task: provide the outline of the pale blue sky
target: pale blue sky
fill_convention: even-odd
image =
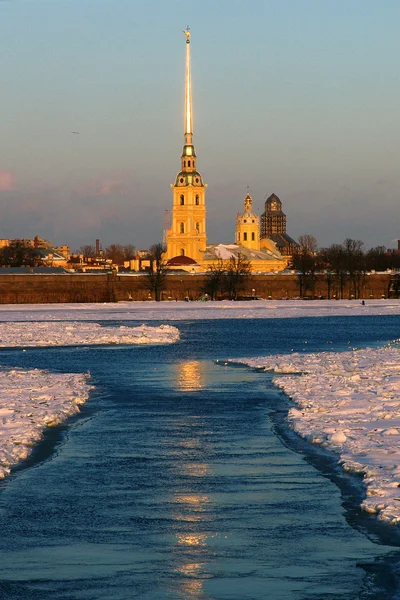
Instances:
[[[147,247],[162,238],[164,211],[172,206],[170,185],[180,167],[180,154],[183,141],[184,37],[181,30],[189,23],[192,31],[192,53],[195,143],[198,156],[198,167],[207,183],[208,233],[209,243],[233,242],[236,213],[242,208],[248,184],[256,207],[261,214],[265,197],[274,192],[280,196],[288,219],[288,232],[295,237],[305,233],[314,234],[322,246],[351,237],[362,239],[368,247],[380,244],[391,247],[400,235],[399,107],[400,7],[398,0],[252,0],[46,0],[10,0],[0,2],[1,109],[0,130],[0,237],[30,237],[36,234],[76,247],[99,237],[104,245],[118,242]]]

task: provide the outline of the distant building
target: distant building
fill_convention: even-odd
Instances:
[[[297,242],[286,233],[286,215],[282,210],[282,203],[278,196],[274,193],[268,197],[265,203],[265,210],[262,214],[260,220],[260,227],[261,247],[263,247],[263,241],[268,239],[273,241],[280,253],[284,256],[292,256],[297,246]]]

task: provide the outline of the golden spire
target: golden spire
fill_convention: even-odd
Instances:
[[[190,41],[191,35],[189,25],[188,27],[183,31],[186,37],[186,65],[185,88],[185,117],[184,124],[185,144],[192,145],[193,126],[192,123],[192,100],[191,77],[191,68],[190,45]]]

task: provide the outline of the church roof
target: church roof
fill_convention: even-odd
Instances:
[[[296,246],[298,245],[296,241],[287,234],[285,233],[282,233],[278,234],[272,234],[268,237],[273,240],[278,248],[286,247],[290,245],[290,244],[294,244]]]
[[[204,255],[204,260],[218,260],[216,259],[228,260],[231,258],[237,258],[239,254],[248,260],[256,260],[275,261],[281,259],[282,261],[282,256],[278,251],[274,252],[270,250],[253,250],[238,244],[219,244],[217,245],[207,245]]]
[[[279,197],[274,193],[273,193],[267,198],[266,203],[269,202],[267,203],[274,201],[279,201],[281,204],[281,201]]]
[[[182,171],[177,174],[175,181],[175,186],[185,186],[190,185],[199,186],[203,186],[202,176],[198,171],[188,172]]]
[[[193,259],[187,256],[178,255],[168,260],[167,265],[170,266],[184,266],[197,265],[196,261]]]

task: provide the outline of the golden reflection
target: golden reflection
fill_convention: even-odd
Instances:
[[[179,572],[180,572],[186,575],[198,575],[202,567],[203,566],[199,563],[187,563],[189,564],[184,564],[179,567]]]
[[[178,364],[177,367],[178,371],[176,380],[178,389],[185,391],[194,391],[202,389],[204,386],[204,370],[200,361],[193,360]]]
[[[198,510],[205,510],[205,504],[208,503],[209,499],[207,495],[198,495],[193,494],[189,495],[175,495],[175,502],[179,504],[188,504],[192,506],[194,505]]]
[[[183,465],[183,470],[189,475],[196,477],[202,477],[208,475],[211,471],[210,467],[208,464],[204,463],[187,463]]]
[[[209,504],[209,497],[206,495],[196,495],[179,495],[175,496],[174,501],[179,505],[180,511],[175,513],[174,518],[178,521],[197,522],[203,520],[209,520],[207,516],[204,514],[207,509],[207,505]]]
[[[204,590],[203,589],[203,581],[201,580],[190,579],[182,583],[182,591],[184,592],[186,600],[196,600],[197,598],[204,597],[203,594]]]
[[[186,546],[205,546],[207,539],[207,534],[203,533],[196,533],[184,534],[178,533],[176,535],[179,545]]]

